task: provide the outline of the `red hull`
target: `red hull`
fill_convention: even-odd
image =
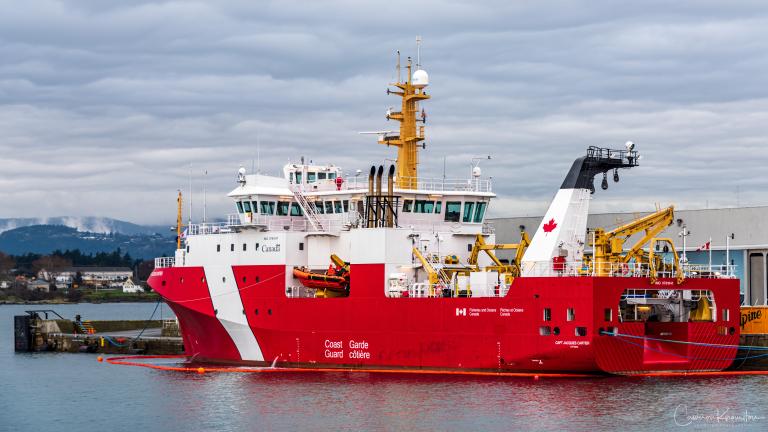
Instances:
[[[619,322],[616,315],[606,322],[605,309],[615,309],[625,289],[654,289],[648,279],[571,277],[517,278],[506,297],[466,298],[388,298],[383,294],[384,266],[379,264],[353,264],[351,269],[350,296],[342,298],[288,298],[285,294],[285,265],[234,266],[233,271],[249,328],[257,342],[265,364],[275,361],[284,366],[488,370],[497,371],[557,371],[631,373],[662,370],[683,371],[726,369],[735,357],[736,349],[699,344],[739,345],[739,334],[736,319],[739,306],[738,281],[725,279],[689,279],[679,288],[712,291],[719,307],[733,310],[731,321],[674,323],[654,322]],[[188,355],[200,360],[245,363],[236,345],[219,319],[211,301],[204,270],[199,267],[172,267],[155,270],[149,280],[150,285],[165,298],[179,319]],[[549,326],[554,333],[546,336],[540,334],[540,326]],[[638,337],[620,337],[603,334],[608,330]],[[543,308],[551,309],[551,321],[543,321]],[[568,307],[576,311],[572,321],[566,320]],[[654,339],[679,340],[681,344]],[[661,284],[673,284],[672,280],[662,280]],[[242,281],[263,281],[251,285]]]

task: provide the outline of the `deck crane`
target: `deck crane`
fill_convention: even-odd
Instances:
[[[414,255],[421,263],[425,271],[428,275],[429,289],[429,295],[433,297],[442,294],[435,291],[435,287],[442,284],[446,287],[450,285],[451,277],[441,269],[440,270],[436,269],[428,259],[420,252],[418,248],[414,247],[412,251]]]
[[[615,269],[628,269],[628,265],[633,259],[636,264],[648,263],[653,277],[658,270],[663,270],[664,266],[659,255],[653,253],[657,244],[663,244],[672,252],[674,259],[673,268],[678,276],[678,283],[682,283],[683,272],[679,270],[679,261],[672,239],[655,237],[674,222],[674,207],[670,206],[621,226],[608,232],[601,228],[592,229],[592,240],[593,252],[591,263],[595,276],[609,276]],[[624,249],[625,243],[634,235],[644,231],[643,235],[625,254]],[[644,250],[648,245],[650,252]],[[616,267],[619,263],[624,267]]]
[[[506,276],[506,284],[511,284],[513,279],[521,274],[520,265],[526,249],[530,244],[530,239],[525,231],[521,231],[521,238],[520,243],[514,244],[487,244],[482,234],[477,234],[476,239],[468,259],[468,263],[470,267],[474,267],[476,271],[481,271],[477,262],[481,251],[486,253],[493,263],[493,265],[485,267],[485,271],[495,271]],[[510,264],[503,264],[493,252],[495,250],[516,250],[515,256]]]

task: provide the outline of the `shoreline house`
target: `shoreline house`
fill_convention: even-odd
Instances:
[[[97,267],[79,266],[65,268],[58,272],[54,275],[46,271],[55,282],[57,286],[63,288],[70,287],[76,282],[79,273],[82,285],[103,286],[110,286],[116,284],[121,284],[133,276],[133,271],[127,267]],[[41,270],[41,274],[46,270]]]

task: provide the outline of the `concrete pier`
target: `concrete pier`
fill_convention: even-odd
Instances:
[[[178,326],[175,321],[138,321],[128,320],[86,321],[65,319],[51,310],[41,310],[39,311],[27,311],[27,315],[15,317],[14,327],[15,337],[15,351],[20,352],[65,352],[76,353],[80,352],[114,354],[175,355],[184,353],[183,341],[178,332]]]

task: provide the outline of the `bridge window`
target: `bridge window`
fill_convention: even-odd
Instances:
[[[337,176],[338,175],[334,172],[330,172],[332,173],[328,173],[328,179],[331,180],[335,180],[335,179]]]
[[[334,206],[334,209],[335,213],[342,213],[342,205],[341,201],[337,201],[339,200],[333,202]]]
[[[303,216],[303,213],[300,206],[296,203],[291,203],[290,211],[290,215],[293,216]]]
[[[317,176],[316,172],[308,172],[307,175],[307,183],[312,183],[316,182],[316,176]]]
[[[275,202],[273,201],[261,201],[260,204],[260,213],[263,215],[274,215],[275,209]]]
[[[343,210],[345,213],[349,211],[349,200],[343,200]]]
[[[469,201],[464,203],[464,209],[463,222],[472,222],[473,209],[474,207],[474,202],[469,202]]]
[[[236,203],[237,205],[238,213],[242,214],[243,212],[243,207],[242,202],[238,201]]]
[[[445,221],[452,222],[459,222],[460,218],[461,202],[447,202],[446,205]]]
[[[437,201],[435,205],[435,209],[434,212],[436,214],[440,214],[442,209],[442,201]]]
[[[317,179],[320,180],[326,180],[327,176],[327,173],[321,172],[319,172],[318,175]]]
[[[403,212],[410,212],[412,211],[413,201],[411,200],[404,200],[403,205]]]
[[[295,175],[297,185],[302,183],[302,173],[300,172],[296,172]]]
[[[325,213],[328,214],[333,214],[333,203],[330,201],[326,201],[325,204]]]
[[[251,206],[249,201],[243,201],[243,209],[245,213],[250,213],[251,211]]]
[[[481,223],[483,220],[484,214],[487,204],[486,202],[477,202],[477,205],[474,218],[474,222],[477,223]]]
[[[289,211],[289,204],[291,203],[284,201],[278,201],[277,206],[277,215],[280,216],[287,216]]]
[[[312,204],[313,205],[315,206],[316,213],[320,214],[324,214],[324,210],[323,203],[322,201],[317,201]]]
[[[417,213],[433,213],[434,203],[433,201],[421,200],[416,200],[415,203],[414,212]]]

